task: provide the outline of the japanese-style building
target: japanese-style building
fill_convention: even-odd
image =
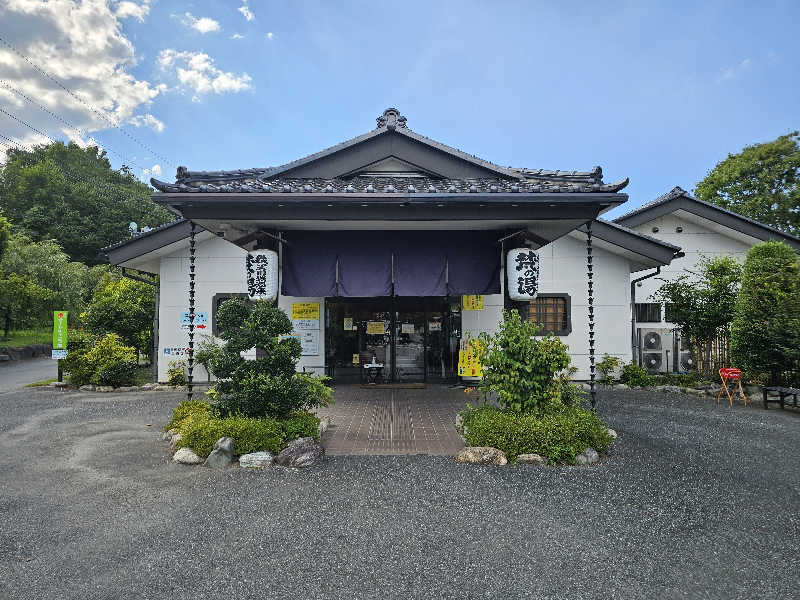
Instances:
[[[584,172],[502,167],[413,132],[399,111],[390,107],[378,117],[376,127],[363,135],[278,167],[198,172],[179,167],[175,183],[150,180],[158,191],[152,198],[181,219],[105,249],[111,264],[159,275],[158,355],[160,379],[164,379],[170,358],[184,357],[203,335],[214,333],[218,305],[231,295],[271,298],[291,316],[303,347],[301,368],[331,375],[336,380],[391,384],[448,381],[475,373],[463,364],[459,374],[459,350],[470,336],[495,330],[505,308],[515,307],[567,342],[580,379],[593,379],[595,352],[630,357],[630,274],[669,264],[680,248],[600,218],[601,214],[626,201],[627,179],[605,184],[600,166]]]

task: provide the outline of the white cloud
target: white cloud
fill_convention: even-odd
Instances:
[[[128,120],[129,123],[137,127],[149,127],[158,133],[163,132],[165,127],[164,123],[149,113],[148,114],[135,116]]]
[[[205,34],[218,31],[220,30],[220,24],[216,20],[206,17],[197,18],[189,12],[185,12],[183,16],[171,15],[175,17],[179,18],[182,24],[195,30],[202,34]]]
[[[231,37],[230,39],[236,40],[241,39],[242,39],[246,36],[236,33],[234,33]]]
[[[268,32],[266,35],[267,39],[271,40],[275,37],[274,36],[273,32]]]
[[[155,164],[150,168],[142,169],[143,175],[146,178],[150,176],[158,176],[162,175],[162,168],[159,164]]]
[[[116,3],[63,0],[36,2],[29,0],[4,0],[0,5],[0,21],[3,25],[3,37],[33,63],[45,70],[75,94],[80,100],[72,96],[5,45],[0,45],[0,79],[35,102],[28,101],[10,89],[0,86],[0,102],[10,113],[56,139],[70,138],[81,144],[92,142],[92,132],[106,131],[105,136],[112,150],[122,151],[135,142],[120,135],[102,115],[115,123],[131,123],[163,129],[164,125],[155,116],[142,112],[166,88],[135,77],[130,71],[137,61],[134,46],[123,32],[119,19],[129,17],[144,19],[149,9],[149,2],[120,2]],[[2,116],[2,133],[26,145],[44,143],[46,139],[19,123]],[[40,109],[36,103],[78,128],[73,129]]]
[[[128,0],[123,0],[116,3],[116,8],[114,12],[117,18],[122,19],[132,17],[137,19],[141,22],[144,22],[145,18],[149,13],[150,7],[150,0],[144,0],[141,4]]]
[[[753,62],[751,58],[745,58],[739,63],[733,66],[724,69],[717,79],[718,83],[725,81],[732,80],[740,76],[752,66]]]
[[[244,17],[248,22],[254,20],[255,16],[248,6],[245,0],[244,4],[237,9]]]
[[[158,63],[163,70],[173,71],[181,85],[191,89],[196,93],[192,101],[199,101],[199,95],[211,92],[218,94],[227,93],[237,93],[251,88],[252,78],[245,72],[238,74],[223,71],[216,66],[213,59],[208,55],[201,52],[177,51],[173,49],[166,49],[159,52]]]

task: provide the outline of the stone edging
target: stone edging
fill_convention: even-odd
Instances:
[[[76,389],[80,391],[108,393],[115,392],[121,393],[128,392],[153,391],[187,391],[187,386],[172,386],[164,384],[148,383],[141,386],[124,386],[116,388],[112,386],[96,386],[92,384],[82,385],[78,389],[66,382],[52,382],[47,386],[64,389]],[[196,389],[199,386],[195,385]]]

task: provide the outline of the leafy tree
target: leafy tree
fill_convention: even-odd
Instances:
[[[3,255],[8,243],[8,240],[10,236],[11,228],[10,223],[7,218],[3,217],[2,211],[0,211],[0,260],[2,260]]]
[[[799,368],[800,362],[800,259],[791,247],[781,242],[764,242],[751,248],[745,261],[741,292],[737,301],[731,336],[731,352],[736,365],[744,370],[751,379],[766,375],[774,384],[780,381],[782,372]]]
[[[73,260],[91,264],[101,262],[99,255],[101,248],[129,236],[128,225],[132,220],[141,225],[156,226],[173,220],[170,213],[150,200],[150,187],[135,179],[128,169],[113,170],[105,154],[96,147],[81,148],[73,143],[65,144],[59,142],[48,145],[38,146],[31,151],[9,150],[7,161],[0,173],[0,202],[8,218],[35,241],[55,239]]]
[[[32,325],[41,322],[50,308],[54,292],[37,284],[30,276],[11,273],[5,276],[0,275],[0,312],[3,322],[4,338],[8,339],[12,325],[18,328]]]
[[[732,154],[716,165],[696,187],[695,192],[698,198],[796,235],[800,234],[800,140],[800,132],[794,131],[769,142],[745,147],[739,154]]]
[[[698,273],[693,277],[683,275],[672,281],[665,280],[659,290],[653,294],[653,299],[671,305],[670,321],[678,325],[683,335],[688,337],[696,355],[700,360],[700,368],[708,375],[711,368],[711,348],[713,340],[728,327],[732,320],[742,272],[742,266],[731,257],[704,257],[698,264]]]
[[[296,372],[296,366],[301,354],[300,342],[294,337],[280,337],[292,333],[292,323],[283,311],[265,301],[260,301],[250,304],[238,298],[225,301],[217,313],[220,337],[227,342],[212,362],[212,370],[220,380],[215,387],[218,394],[213,403],[214,410],[222,415],[239,414],[250,417],[268,416],[281,419],[287,417],[293,412],[327,404],[331,398],[331,390],[324,384],[328,377],[318,377]],[[259,351],[255,360],[247,360],[240,354],[254,347]]]
[[[153,286],[126,278],[116,279],[108,274],[96,289],[90,303],[81,315],[85,330],[100,336],[109,333],[116,333],[125,345],[131,346],[144,355],[151,356],[153,335],[152,329],[155,304],[155,290]]]
[[[537,325],[522,319],[518,311],[506,311],[499,329],[494,335],[481,334],[476,344],[479,359],[482,369],[482,379],[478,388],[483,392],[496,392],[500,405],[517,413],[542,411],[562,405],[561,394],[562,388],[556,375],[570,366],[570,359],[567,353],[567,346],[558,338],[551,336],[540,338],[535,337],[541,328]]]

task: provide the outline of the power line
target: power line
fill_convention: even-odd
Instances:
[[[81,136],[87,138],[96,137],[80,127],[76,126],[52,111],[38,103],[27,95],[4,80],[0,78],[0,83],[9,90],[23,98],[38,108],[52,117],[78,133]],[[119,157],[123,164],[131,164],[143,171],[148,171],[150,170],[137,164],[120,153],[115,151],[103,142],[103,148]]]
[[[147,150],[155,156],[160,158],[165,162],[173,166],[178,166],[162,154],[158,153],[148,146],[126,131],[118,124],[113,121],[103,112],[101,112],[68,88],[52,75],[37,65],[32,60],[3,38],[0,37],[1,42],[26,62],[34,69],[42,75],[53,82],[75,99],[95,114],[107,122],[113,127],[117,129],[123,134]]]

